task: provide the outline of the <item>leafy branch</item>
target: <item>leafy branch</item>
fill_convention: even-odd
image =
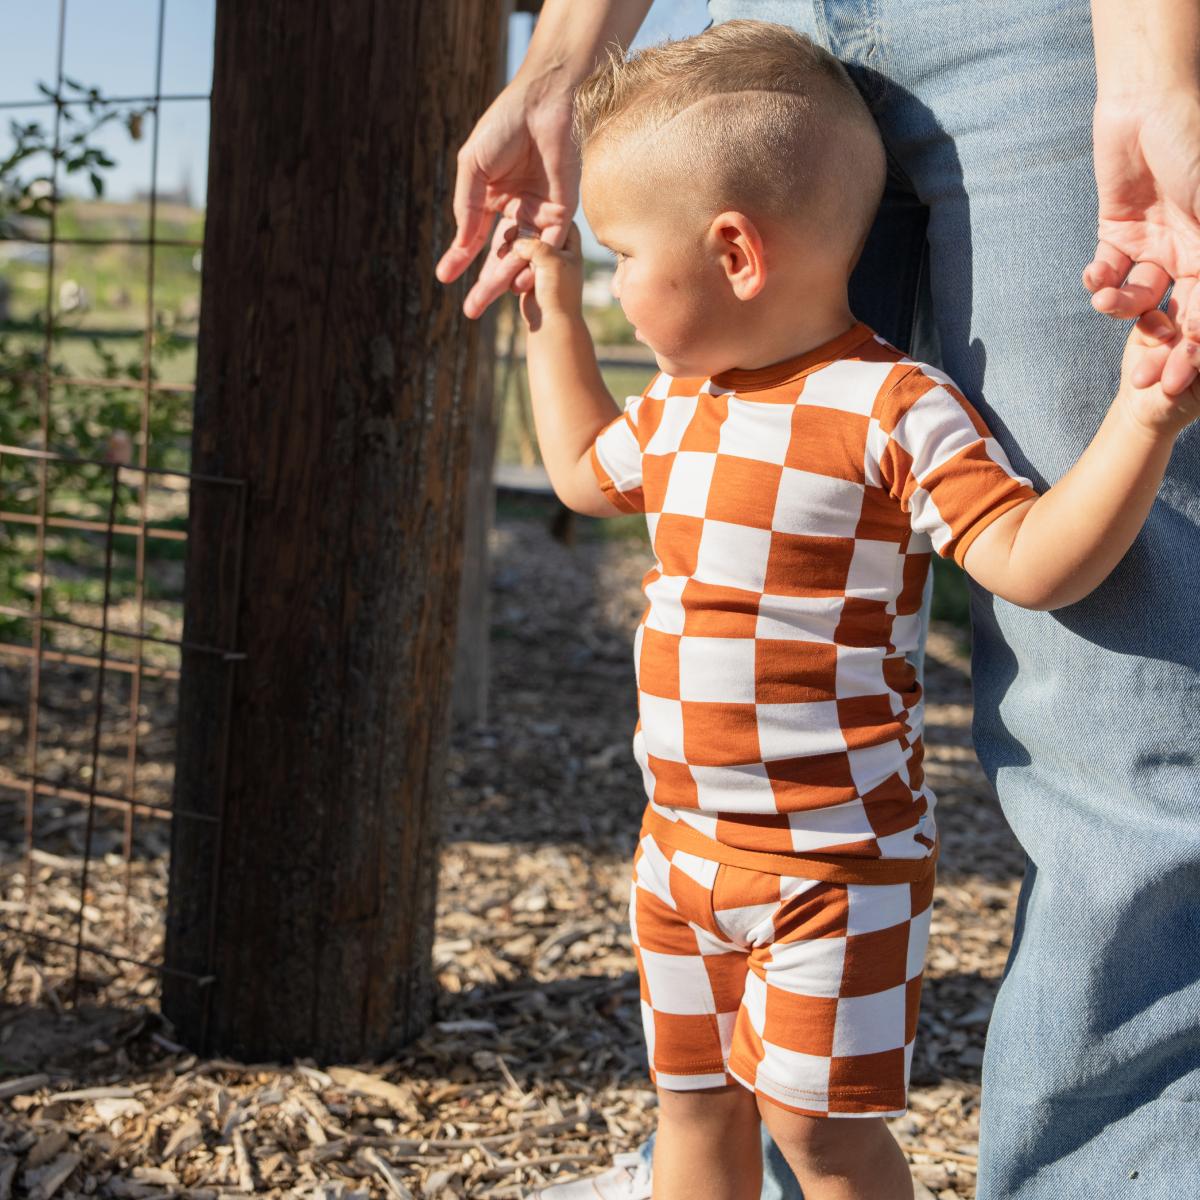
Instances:
[[[124,362],[104,343],[93,338],[90,377],[113,381],[114,386],[60,384],[54,380],[71,374],[65,363],[45,359],[43,320],[36,318],[24,330],[11,323],[0,335],[0,443],[27,445],[40,428],[39,378],[50,382],[49,449],[80,459],[106,458],[116,436],[128,447],[140,424],[138,395],[119,383],[143,377],[140,358]],[[145,110],[120,106],[73,79],[64,79],[61,94],[39,83],[38,92],[58,106],[57,123],[10,121],[12,148],[0,161],[0,239],[26,240],[33,237],[27,221],[48,219],[62,196],[55,179],[84,177],[96,198],[104,196],[104,174],[117,164],[96,141],[102,128],[122,122],[133,140],[140,140]],[[71,460],[48,465],[49,487],[56,503],[65,502],[82,511],[106,501],[109,473]],[[30,552],[24,525],[0,524],[0,603],[28,607]],[[149,429],[152,466],[172,451],[187,423],[191,403],[184,394],[162,393],[151,406]],[[0,464],[4,508],[27,515],[36,511],[36,473],[32,461],[9,455]],[[95,557],[94,537],[83,534],[52,538],[46,553],[79,564]],[[167,328],[154,328],[150,377],[157,377],[156,361],[181,352],[185,344]],[[60,579],[46,592],[47,609],[65,611],[66,587]],[[0,616],[0,637],[27,637],[23,620]],[[61,315],[47,311],[51,344],[57,347],[66,328]]]
[[[122,119],[134,140],[139,140],[145,109],[123,109],[103,97],[100,90],[64,77],[64,96],[39,83],[38,91],[59,107],[59,125],[57,143],[53,125],[46,127],[40,122],[9,121],[13,150],[0,163],[0,236],[13,236],[12,215],[48,219],[53,205],[56,167],[68,176],[86,173],[95,197],[104,195],[104,179],[101,172],[117,164],[93,140],[100,128]],[[26,175],[25,167],[40,158],[47,161],[44,170]]]

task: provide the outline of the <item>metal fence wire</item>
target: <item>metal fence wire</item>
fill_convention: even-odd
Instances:
[[[25,603],[0,603],[0,682],[12,672],[28,689],[9,686],[8,705],[26,697],[22,749],[0,761],[0,798],[23,805],[23,856],[8,868],[0,914],[11,982],[14,958],[28,953],[41,984],[61,1003],[36,961],[56,946],[60,969],[69,970],[73,999],[104,975],[92,955],[118,973],[132,969],[184,977],[205,988],[214,977],[173,970],[149,938],[152,953],[137,955],[131,926],[145,917],[134,894],[135,821],[198,820],[220,824],[221,818],[171,807],[171,771],[139,751],[162,732],[144,716],[173,721],[174,689],[184,654],[218,655],[229,673],[242,658],[233,629],[227,647],[185,643],[177,613],[166,620],[148,568],[167,549],[180,559],[191,489],[214,488],[222,502],[236,505],[239,544],[233,549],[239,577],[245,491],[243,481],[194,474],[151,462],[153,414],[164,397],[182,399],[195,385],[157,380],[153,356],[164,329],[156,314],[156,271],[161,247],[201,248],[201,241],[160,235],[159,141],[164,101],[208,101],[206,95],[163,95],[164,0],[158,2],[153,94],[105,99],[130,110],[150,139],[150,186],[143,236],[65,236],[61,180],[65,125],[80,98],[63,69],[69,2],[60,0],[55,88],[33,101],[0,104],[0,109],[42,108],[53,115],[53,173],[45,200],[49,220],[0,232],[0,241],[22,241],[46,258],[45,298],[38,319],[28,324],[42,345],[23,355],[0,357],[0,374],[31,408],[25,434],[0,447],[0,549],[15,559]],[[56,266],[69,246],[137,248],[146,258],[141,378],[73,369],[60,361],[62,298],[56,311]],[[116,407],[138,405],[138,433],[90,428],[91,457],[64,433],[75,397],[116,396]],[[39,836],[70,828],[75,855],[61,857],[38,848]],[[99,912],[96,891],[101,874],[109,910],[122,889],[123,920]],[[67,573],[84,601],[64,602],[54,586]],[[224,812],[220,794],[213,811]]]

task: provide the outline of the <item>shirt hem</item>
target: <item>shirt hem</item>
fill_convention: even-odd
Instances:
[[[1021,493],[1011,497],[986,513],[973,524],[958,540],[952,553],[953,559],[960,567],[964,566],[965,555],[973,543],[989,526],[1006,513],[1018,506],[1040,498],[1032,489],[1022,488]]]
[[[639,513],[643,511],[630,501],[623,492],[619,489],[600,463],[595,443],[590,448],[590,462],[600,488],[606,499],[616,508],[620,511],[631,514]]]

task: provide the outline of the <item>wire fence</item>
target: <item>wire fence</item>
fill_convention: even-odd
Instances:
[[[0,541],[11,585],[0,604],[0,701],[25,712],[5,719],[11,753],[0,755],[0,797],[9,797],[9,820],[21,814],[21,851],[5,867],[0,929],[21,948],[9,957],[9,980],[16,953],[45,957],[56,947],[59,980],[66,971],[75,1000],[114,970],[183,976],[204,988],[213,978],[171,969],[161,958],[161,915],[134,887],[135,822],[198,820],[220,824],[222,818],[172,808],[174,692],[184,654],[218,656],[229,673],[242,658],[232,629],[226,646],[195,645],[183,640],[180,605],[164,601],[163,569],[181,586],[189,496],[193,488],[210,487],[236,509],[236,529],[242,530],[245,496],[242,481],[192,474],[187,469],[187,414],[193,383],[161,381],[156,364],[180,342],[156,306],[160,251],[201,249],[202,241],[161,228],[159,166],[163,103],[172,100],[208,101],[208,94],[163,94],[163,45],[167,0],[157,5],[153,94],[98,98],[63,75],[69,3],[59,0],[55,86],[36,101],[0,103],[0,109],[43,108],[54,116],[48,180],[35,219],[0,231],[0,241],[21,242],[26,259],[45,264],[44,302],[0,355],[0,380],[10,405],[7,439],[0,436]],[[92,236],[64,226],[68,202],[61,189],[69,127],[81,104],[110,115],[127,109],[130,132],[140,138],[145,120],[150,143],[150,182],[144,229]],[[145,254],[141,363],[123,365],[94,337],[91,370],[59,352],[71,329],[64,316],[73,295],[55,271],[67,246],[105,247]],[[73,854],[55,855],[38,844],[66,830]],[[34,962],[38,982],[58,998],[46,973]],[[164,859],[163,838],[149,837]]]

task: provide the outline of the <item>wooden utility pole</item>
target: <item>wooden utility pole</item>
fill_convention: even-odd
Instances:
[[[207,220],[192,470],[246,481],[244,547],[238,563],[239,516],[227,488],[193,485],[185,600],[185,642],[237,647],[243,663],[185,652],[181,684],[175,806],[222,821],[174,820],[166,965],[215,980],[208,988],[167,974],[163,1008],[189,1045],[253,1060],[354,1060],[384,1056],[425,1027],[433,1001],[431,942],[469,433],[477,398],[476,327],[460,314],[465,285],[439,286],[433,267],[451,236],[455,153],[495,89],[500,0],[218,0]]]

